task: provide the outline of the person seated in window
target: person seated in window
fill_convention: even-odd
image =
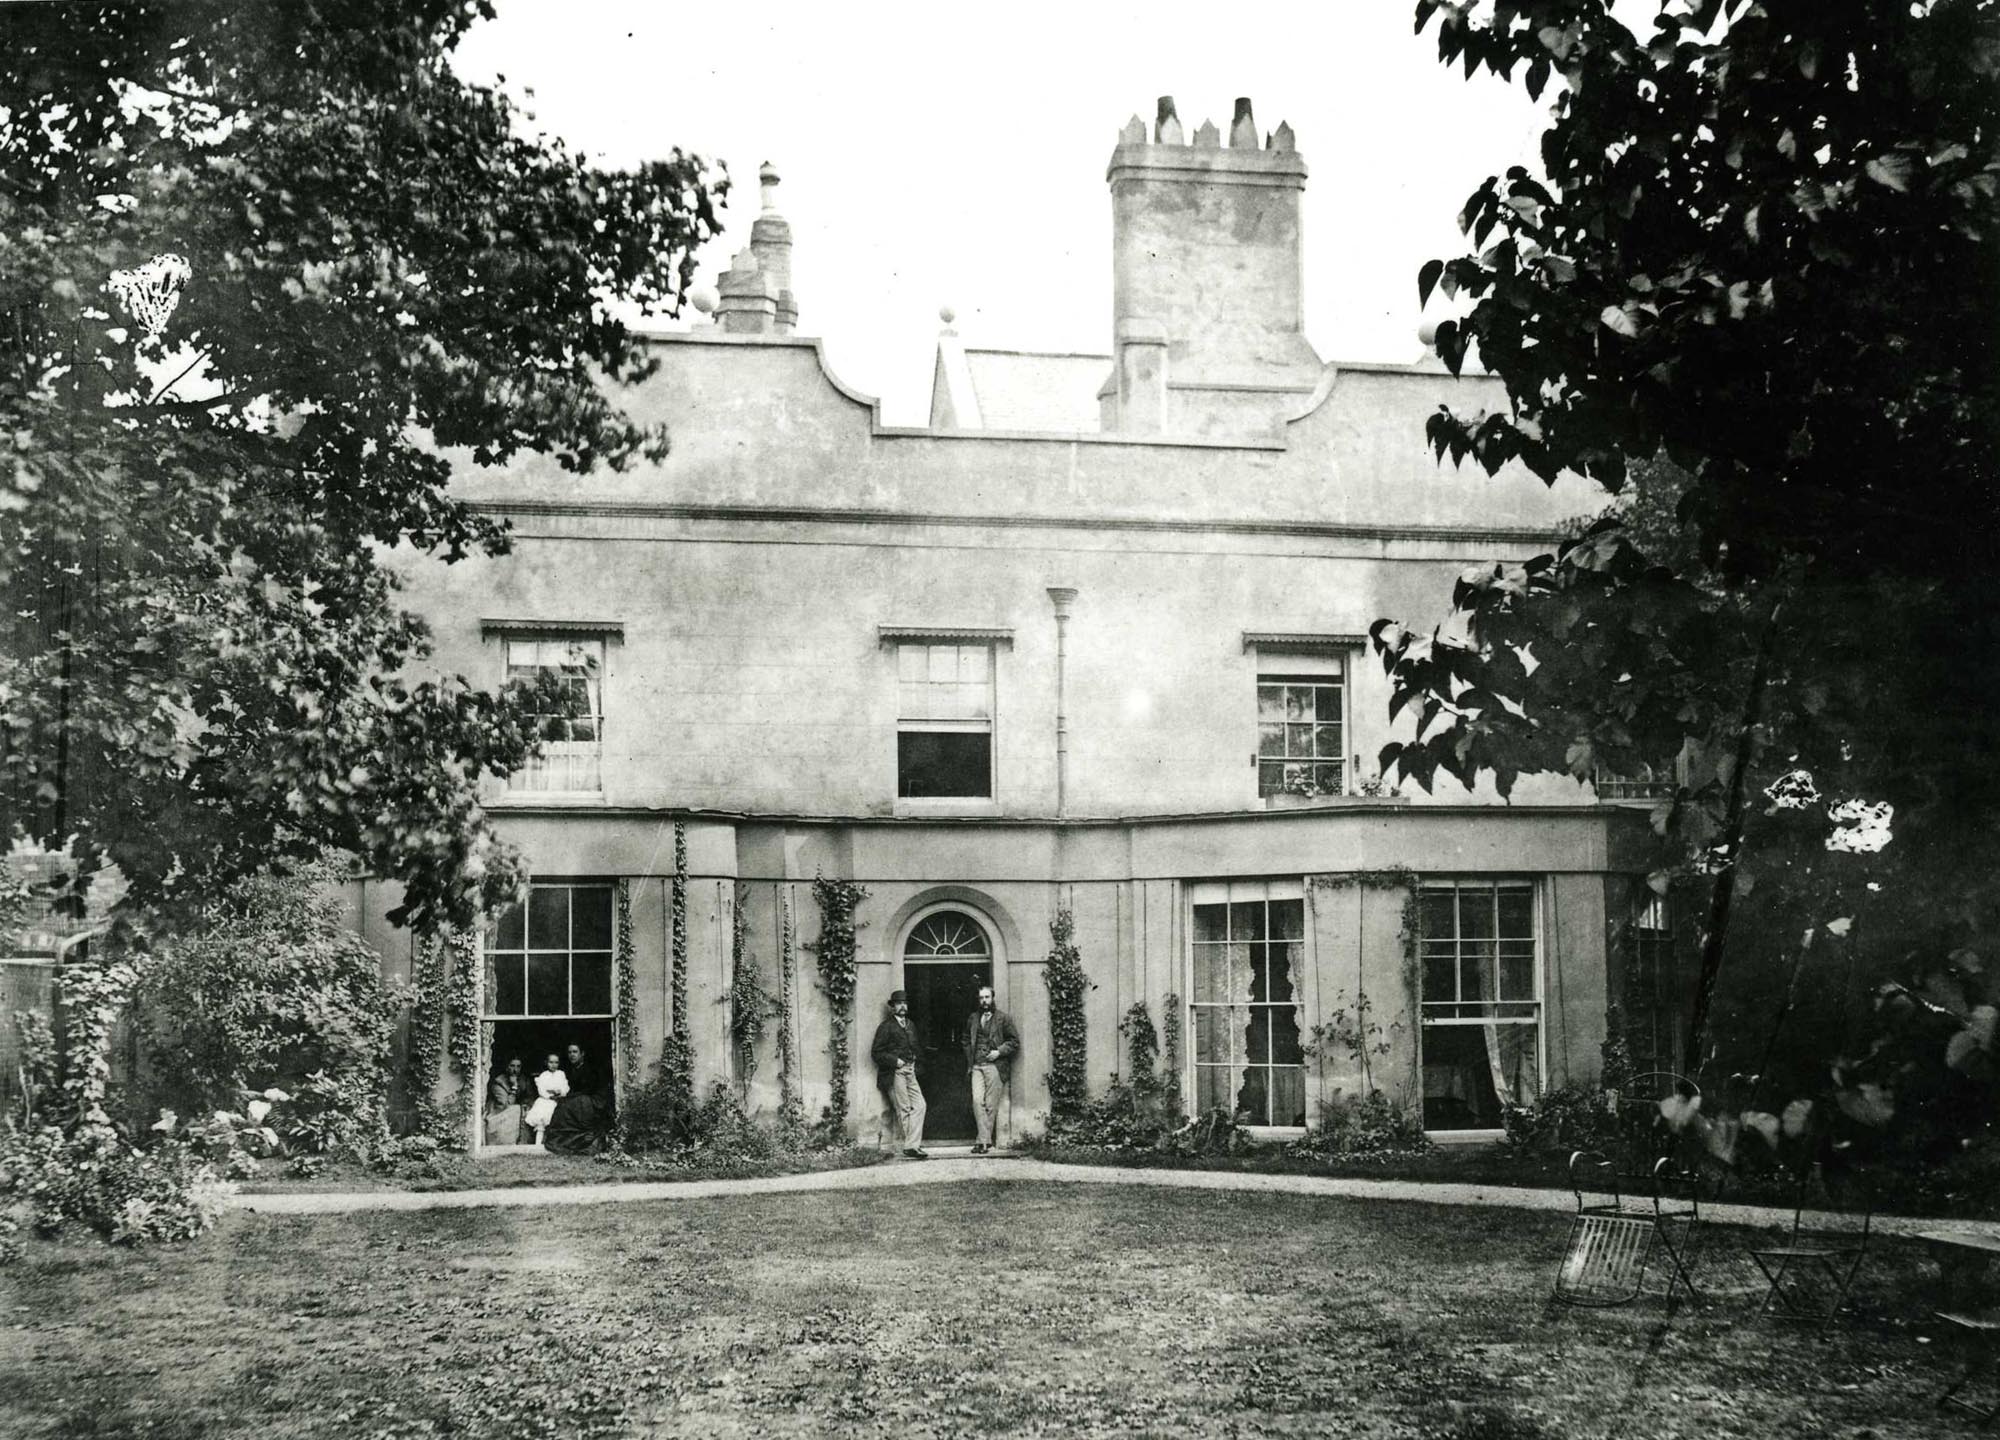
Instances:
[[[562,1057],[554,1052],[546,1055],[544,1069],[535,1076],[534,1085],[538,1096],[523,1117],[526,1125],[536,1133],[538,1142],[546,1142],[545,1132],[556,1115],[559,1102],[569,1095],[570,1089],[568,1078],[562,1068]]]
[[[594,1066],[581,1045],[573,1043],[566,1050],[567,1072],[571,1078],[569,1094],[559,1103],[543,1138],[544,1147],[554,1153],[588,1154],[601,1147],[608,1137],[613,1114],[608,1075]]]
[[[504,1067],[494,1072],[489,1081],[485,1120],[485,1143],[489,1145],[510,1145],[521,1143],[525,1108],[534,1100],[534,1087],[526,1076],[521,1058],[517,1055],[509,1058]]]

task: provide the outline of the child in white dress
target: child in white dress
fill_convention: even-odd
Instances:
[[[546,1057],[544,1070],[535,1076],[535,1085],[538,1097],[528,1109],[524,1118],[527,1125],[537,1132],[536,1139],[540,1142],[541,1132],[547,1127],[554,1115],[558,1100],[569,1095],[569,1083],[561,1066],[560,1056],[552,1053]]]

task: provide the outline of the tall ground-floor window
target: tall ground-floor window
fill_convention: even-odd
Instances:
[[[1419,923],[1424,1124],[1428,1130],[1500,1128],[1504,1106],[1530,1104],[1541,1091],[1541,994],[1537,896],[1534,882],[1525,880],[1426,880],[1420,888]]]
[[[1671,1077],[1679,1074],[1683,1019],[1677,951],[1667,898],[1644,890],[1635,911],[1631,967],[1625,1005],[1625,1026],[1634,1079],[1647,1094],[1666,1093],[1673,1086]]]
[[[511,1137],[500,1133],[492,1118],[502,1109],[511,1061],[518,1061],[523,1112],[534,1097],[534,1078],[555,1055],[571,1096],[592,1095],[608,1113],[615,1083],[613,957],[613,886],[600,882],[535,882],[524,902],[507,908],[494,919],[485,943],[485,1027],[490,1040],[487,1094],[483,1096],[486,1144],[527,1143],[533,1136],[521,1130]],[[580,1062],[569,1054],[573,1045],[581,1054]]]
[[[1193,1061],[1193,1101],[1197,1114],[1220,1108],[1231,1112],[1241,1124],[1300,1127],[1306,1122],[1303,1054],[1304,898],[1299,881],[1207,883],[1191,886],[1189,1014]]]

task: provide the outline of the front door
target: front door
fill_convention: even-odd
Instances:
[[[990,962],[927,961],[906,964],[904,985],[910,1005],[910,1017],[920,1044],[918,1079],[927,1104],[926,1138],[942,1142],[971,1141],[976,1135],[965,1055],[966,1026],[977,1005],[978,988],[990,982]]]

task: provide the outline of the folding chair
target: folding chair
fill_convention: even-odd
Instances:
[[[1770,1288],[1758,1313],[1823,1325],[1830,1323],[1846,1304],[1848,1294],[1866,1256],[1872,1221],[1872,1199],[1864,1209],[1860,1231],[1808,1232],[1803,1227],[1806,1188],[1811,1169],[1802,1176],[1789,1237],[1783,1245],[1749,1249],[1749,1253],[1769,1283]]]
[[[1567,1167],[1578,1206],[1555,1282],[1554,1297],[1558,1302],[1582,1307],[1603,1308],[1632,1302],[1639,1296],[1658,1230],[1655,1219],[1626,1211],[1615,1173],[1602,1155],[1581,1151],[1572,1153]],[[1582,1167],[1593,1167],[1598,1172],[1589,1190],[1608,1199],[1588,1200]]]
[[[1654,1218],[1657,1243],[1666,1256],[1671,1272],[1665,1298],[1671,1306],[1677,1287],[1685,1287],[1690,1300],[1700,1302],[1701,1296],[1691,1277],[1700,1238],[1700,1175],[1677,1168],[1669,1158],[1661,1157],[1651,1171]]]
[[[2000,1320],[1985,1318],[1965,1313],[1938,1311],[1935,1317],[1960,1333],[1968,1349],[1967,1363],[1961,1375],[1938,1398],[1936,1403],[1939,1409],[1958,1409],[1973,1416],[1982,1424],[1989,1424],[2000,1415],[2000,1398],[1993,1398],[1984,1406],[1960,1394],[1968,1383],[1991,1367],[1996,1344],[2000,1344]]]

